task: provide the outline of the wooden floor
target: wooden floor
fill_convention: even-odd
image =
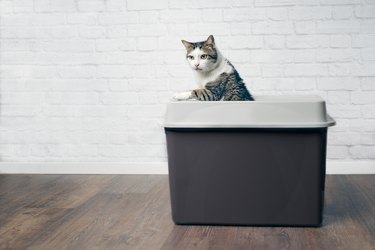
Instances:
[[[375,249],[375,175],[363,176],[327,176],[324,223],[322,228],[244,227],[194,226],[175,226],[171,220],[168,181],[167,176],[123,175],[114,176],[108,175],[0,175],[0,249],[45,249],[49,250],[62,249],[213,249],[367,249]]]

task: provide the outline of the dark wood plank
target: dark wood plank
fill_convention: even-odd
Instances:
[[[0,249],[220,249],[366,249],[375,249],[375,175],[361,176],[328,176],[326,184],[324,222],[322,228],[256,227],[214,226],[177,226],[172,223],[169,197],[168,176],[121,175],[117,176],[105,175],[0,175]]]

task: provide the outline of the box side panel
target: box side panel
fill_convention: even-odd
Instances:
[[[307,225],[316,226],[321,225],[325,175],[326,129],[166,129],[169,171],[172,213],[173,220],[178,224],[285,225],[302,226]]]

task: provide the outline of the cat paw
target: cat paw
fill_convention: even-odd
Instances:
[[[180,101],[181,100],[189,100],[191,97],[191,92],[182,92],[180,93],[176,93],[173,95],[173,99]]]

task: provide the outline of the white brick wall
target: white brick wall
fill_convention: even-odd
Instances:
[[[317,94],[326,99],[329,112],[339,123],[329,133],[328,158],[332,160],[351,161],[375,161],[375,2],[366,0],[204,0],[159,1],[145,0],[0,0],[0,7],[0,161],[8,162],[166,162],[166,156],[164,132],[161,126],[166,104],[173,92],[195,87],[191,73],[184,60],[184,49],[180,40],[203,40],[210,34],[215,35],[218,46],[237,68],[254,94]]]

